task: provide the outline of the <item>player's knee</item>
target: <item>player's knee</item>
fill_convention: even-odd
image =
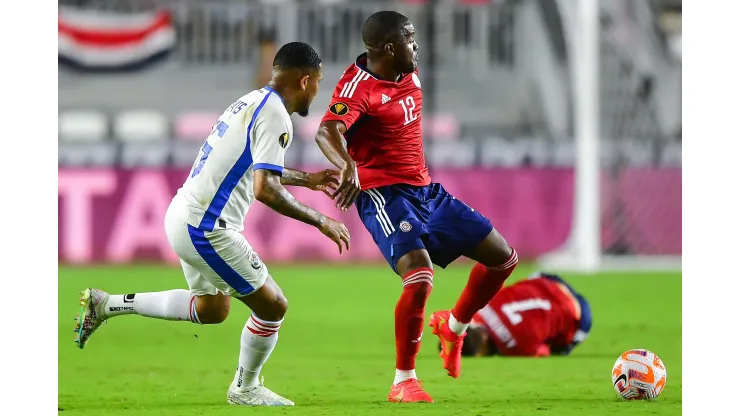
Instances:
[[[279,321],[283,319],[288,309],[288,302],[286,297],[282,293],[278,293],[274,300],[271,304],[269,309],[259,316],[261,318],[270,321]]]
[[[202,324],[219,324],[225,321],[228,316],[228,310],[218,309],[209,309],[204,313],[199,315],[200,320]]]
[[[409,252],[402,256],[396,263],[396,269],[399,275],[402,277],[415,270],[421,268],[427,268],[432,269],[433,265],[430,257],[427,251],[423,249],[417,249]]]
[[[494,229],[481,244],[477,247],[475,258],[482,264],[487,267],[499,267],[506,263],[510,266],[516,266],[516,259],[512,259],[513,254],[515,251],[501,235]]]
[[[489,267],[493,267],[500,266],[505,263],[509,263],[512,262],[512,256],[515,250],[507,244],[504,245],[500,246],[495,250],[493,252],[492,260],[490,265],[486,265]],[[517,260],[513,260],[513,263],[510,264],[511,268],[516,265]]]
[[[490,264],[484,264],[488,267],[496,267],[501,265],[506,262],[510,261],[513,253],[514,249],[510,246],[502,239],[491,245],[491,249],[489,250],[488,263]]]
[[[205,297],[198,297],[196,305],[196,310],[200,323],[205,324],[218,324],[224,322],[228,317],[230,310],[230,298],[221,294],[218,295]]]

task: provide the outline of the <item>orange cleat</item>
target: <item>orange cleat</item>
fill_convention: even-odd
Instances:
[[[461,356],[464,338],[468,334],[457,335],[450,329],[448,323],[451,313],[450,311],[439,311],[432,314],[429,326],[433,327],[433,333],[439,337],[442,346],[440,356],[443,360],[443,366],[451,377],[455,378],[459,377],[461,370]]]
[[[424,391],[422,383],[416,379],[410,379],[393,386],[392,387],[388,397],[388,402],[393,402],[416,403],[420,402],[433,403],[434,401],[430,395]]]

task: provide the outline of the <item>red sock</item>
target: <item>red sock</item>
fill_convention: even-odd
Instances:
[[[469,323],[475,314],[487,304],[503,286],[504,282],[511,274],[517,265],[518,257],[516,252],[512,247],[512,253],[508,260],[499,266],[489,268],[478,262],[471,271],[468,281],[463,291],[451,313],[460,323]]]
[[[400,370],[415,370],[415,361],[420,348],[425,316],[425,305],[432,288],[433,272],[430,268],[423,267],[408,272],[403,278],[403,290],[395,310],[396,368]]]

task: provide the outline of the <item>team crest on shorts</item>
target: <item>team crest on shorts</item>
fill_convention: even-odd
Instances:
[[[255,251],[252,251],[249,256],[249,258],[250,264],[253,269],[258,270],[262,267],[262,263],[259,257]]]
[[[279,143],[282,148],[286,148],[288,145],[290,141],[289,135],[288,133],[284,133],[280,135],[279,139]]]
[[[407,221],[403,220],[405,221],[401,221],[399,225],[400,230],[404,232],[409,232],[412,228],[411,224]]]
[[[329,110],[332,113],[339,116],[343,116],[347,114],[349,110],[349,108],[346,103],[338,102],[331,105]]]

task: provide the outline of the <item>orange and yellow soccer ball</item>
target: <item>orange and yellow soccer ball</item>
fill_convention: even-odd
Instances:
[[[620,396],[627,400],[652,400],[658,397],[665,387],[667,374],[666,369],[661,359],[654,353],[650,351],[642,349],[634,349],[625,352],[617,359],[613,367],[612,374],[612,382],[614,387]]]

